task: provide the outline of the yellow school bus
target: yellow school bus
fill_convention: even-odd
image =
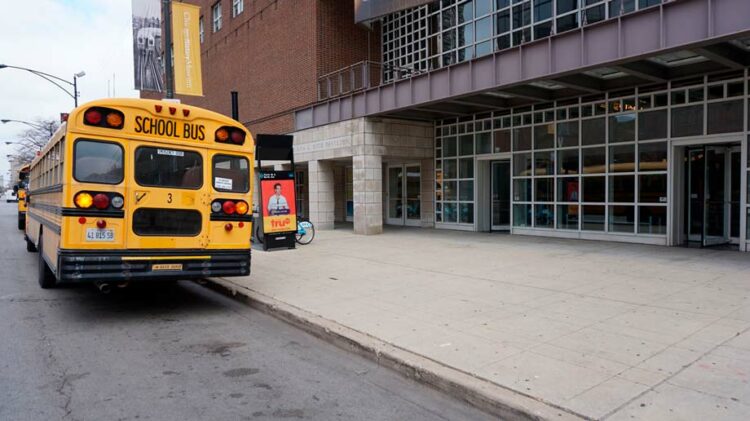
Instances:
[[[27,250],[39,252],[39,285],[48,289],[56,284],[94,282],[102,289],[134,281],[191,279],[215,276],[242,276],[250,273],[251,211],[254,144],[251,134],[235,120],[207,110],[172,102],[137,99],[108,99],[90,102],[75,109],[31,165],[26,232]]]
[[[28,185],[28,177],[30,169],[30,165],[26,164],[19,170],[18,179],[18,183],[15,187],[15,190],[18,203],[17,207],[18,209],[18,230],[24,230],[26,217],[27,206],[26,199],[26,192]]]

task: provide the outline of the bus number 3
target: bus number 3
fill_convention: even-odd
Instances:
[[[168,193],[167,197],[167,201],[168,203],[172,203],[172,193]]]

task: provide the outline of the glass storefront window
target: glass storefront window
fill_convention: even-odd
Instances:
[[[554,147],[554,123],[547,124],[534,126],[534,149],[549,149]]]
[[[659,142],[657,143],[653,143],[639,144],[638,148],[639,158],[639,171],[643,172],[646,171],[667,171],[667,142]]]
[[[458,174],[457,167],[457,159],[445,159],[444,164],[443,175],[445,179],[453,179],[457,178]]]
[[[733,100],[735,101],[718,102],[708,104],[707,117],[707,126],[708,134],[713,134],[739,132],[743,131],[743,118],[744,100]]]
[[[459,205],[460,213],[459,211],[460,222],[467,224],[472,224],[474,220],[473,209],[473,203],[460,203]]]
[[[635,145],[619,145],[619,146],[610,146],[610,159],[609,172],[631,172],[635,171]]]
[[[581,148],[582,158],[582,173],[587,174],[604,173],[606,169],[606,151],[604,147],[598,147],[594,148]]]
[[[449,201],[457,199],[457,181],[444,181],[443,188],[444,196],[444,200]]]
[[[473,189],[474,184],[473,180],[463,180],[459,182],[459,201],[474,201],[474,187]]]
[[[655,110],[657,111],[644,112],[638,113],[638,140],[642,140],[663,139],[667,137],[667,110]]]
[[[459,137],[459,152],[461,156],[473,155],[474,151],[473,145],[474,143],[474,135],[463,135]]]
[[[457,155],[457,137],[448,137],[443,139],[443,157],[453,157]]]
[[[554,202],[554,178],[549,177],[547,178],[538,178],[534,179],[535,187],[535,202]]]
[[[511,151],[511,139],[510,130],[499,130],[494,132],[494,140],[493,147],[494,153],[503,153]]]
[[[459,178],[474,178],[474,158],[463,158],[459,160]],[[453,177],[446,177],[449,178],[455,178]]]
[[[546,151],[544,152],[534,152],[534,171],[535,175],[554,175],[555,161],[555,151]]]
[[[532,164],[531,153],[519,153],[513,155],[513,168],[514,176],[532,176]]]
[[[577,149],[567,149],[565,150],[558,150],[558,156],[557,163],[558,167],[557,174],[562,175],[579,174],[579,159],[580,151]]]
[[[648,174],[639,176],[639,202],[644,203],[667,203],[667,174]]]
[[[606,123],[604,118],[595,118],[591,119],[586,119],[581,121],[581,145],[591,145],[604,144],[606,139]]]
[[[443,206],[443,211],[442,213],[443,217],[443,221],[447,223],[457,223],[457,211],[455,203],[445,203]]]
[[[704,106],[702,104],[690,106],[673,108],[671,112],[672,113],[671,132],[672,137],[698,136],[703,134],[703,112]]]
[[[557,228],[567,230],[577,230],[579,222],[579,205],[559,205],[557,208]]]
[[[634,232],[634,206],[629,206],[616,205],[614,206],[609,206],[609,232],[615,232],[630,233]]]
[[[557,202],[578,202],[579,198],[579,186],[580,182],[578,177],[560,177],[556,179],[558,188],[557,193]]]
[[[513,204],[513,225],[517,227],[531,227],[531,205],[527,204]]]
[[[628,113],[609,117],[609,142],[614,143],[634,141],[635,139],[635,127],[636,113]]]
[[[554,205],[548,204],[537,204],[534,206],[535,214],[535,227],[540,228],[554,228]]]
[[[604,176],[590,176],[586,177],[582,177],[582,196],[583,202],[605,202],[605,188],[606,182]]]
[[[476,133],[476,154],[484,154],[492,152],[492,141],[490,132],[485,132],[481,133]]]
[[[666,206],[639,206],[639,221],[638,234],[655,234],[662,235],[667,233],[667,210]]]
[[[521,202],[530,201],[532,200],[531,187],[531,183],[532,179],[514,179],[513,183],[514,201]]]
[[[532,145],[531,136],[531,127],[513,128],[513,150],[515,151],[530,150]]]
[[[630,203],[634,202],[635,196],[635,176],[631,175],[625,175],[621,176],[609,176],[609,202],[624,203]]]
[[[558,123],[557,128],[557,147],[563,147],[578,146],[579,142],[579,123],[577,119],[576,121],[572,121],[560,123]]]
[[[583,216],[581,229],[589,231],[604,231],[605,227],[605,206],[601,205],[583,205]]]

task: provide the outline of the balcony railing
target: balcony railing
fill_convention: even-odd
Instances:
[[[420,71],[408,68],[402,68],[381,63],[365,60],[319,77],[318,82],[318,100],[322,101],[330,99],[379,86],[384,83],[388,83],[411,77],[421,72]]]

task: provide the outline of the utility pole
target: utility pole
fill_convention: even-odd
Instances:
[[[172,51],[172,35],[171,12],[171,0],[162,0],[163,24],[164,32],[163,37],[165,45],[165,49],[164,53],[165,59],[165,72],[166,94],[166,98],[174,98],[173,85],[173,74]]]

